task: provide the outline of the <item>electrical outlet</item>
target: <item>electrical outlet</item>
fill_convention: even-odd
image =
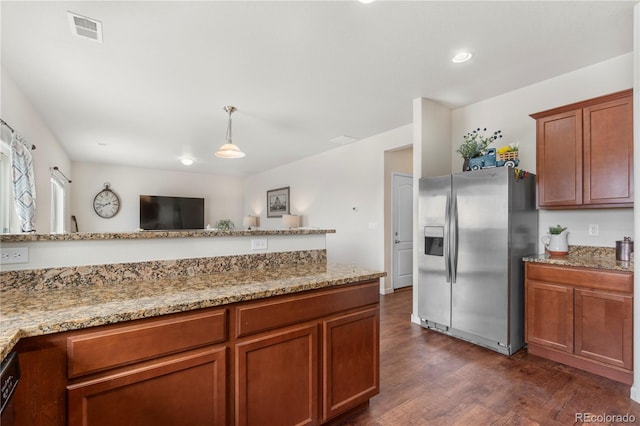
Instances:
[[[267,239],[252,239],[251,242],[251,249],[254,250],[265,250],[268,248]]]
[[[10,264],[29,263],[28,247],[20,247],[18,248],[4,248],[0,249],[0,264]]]
[[[588,235],[591,236],[598,236],[599,229],[598,228],[598,224],[589,224],[588,227]]]

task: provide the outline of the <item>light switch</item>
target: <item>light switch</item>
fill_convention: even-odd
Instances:
[[[265,250],[268,248],[267,239],[252,239],[251,242],[251,249],[254,250]]]

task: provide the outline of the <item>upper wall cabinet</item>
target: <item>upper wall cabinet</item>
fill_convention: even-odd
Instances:
[[[633,207],[633,132],[632,89],[623,91],[530,115],[537,121],[537,173],[538,207],[550,209],[625,207]]]

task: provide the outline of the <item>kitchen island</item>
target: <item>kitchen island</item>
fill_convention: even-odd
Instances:
[[[0,272],[0,352],[3,358],[12,351],[18,354],[22,376],[12,402],[16,425],[76,425],[325,424],[365,404],[379,389],[379,282],[385,273],[327,262],[325,236],[334,230],[300,229],[288,230],[141,232],[126,233],[0,236],[4,248],[23,249],[29,261],[10,265]]]
[[[19,353],[23,376],[15,396],[16,424],[134,424],[155,419],[157,424],[173,424],[173,420],[196,424],[322,424],[362,404],[378,392],[379,280],[385,273],[321,262],[215,273],[185,277],[142,280],[40,289],[9,288],[2,290],[0,348],[4,357],[13,348]]]

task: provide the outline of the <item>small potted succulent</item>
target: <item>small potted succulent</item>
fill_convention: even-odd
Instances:
[[[542,241],[544,245],[546,250],[553,256],[563,256],[568,254],[568,234],[567,227],[564,227],[558,224],[558,225],[549,227],[549,234],[542,237]]]
[[[549,234],[554,235],[559,235],[568,228],[566,227],[564,227],[558,224],[558,225],[549,227]]]
[[[216,228],[219,230],[234,230],[235,226],[233,222],[229,219],[220,219],[216,224]]]

